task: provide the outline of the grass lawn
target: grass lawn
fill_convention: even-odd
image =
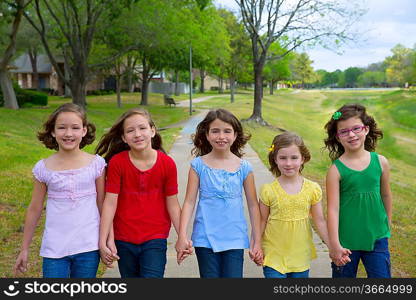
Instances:
[[[31,170],[36,162],[51,155],[53,151],[45,148],[36,138],[37,132],[50,113],[59,105],[72,100],[59,97],[50,97],[48,107],[42,107],[24,108],[16,111],[3,108],[0,108],[0,164],[0,239],[2,246],[0,256],[0,277],[12,277],[12,269],[20,247],[25,213],[31,199],[32,179]],[[83,149],[92,154],[98,142],[105,131],[110,128],[117,118],[126,110],[137,106],[140,101],[140,94],[122,94],[122,108],[116,108],[116,95],[100,96],[87,96],[87,111],[88,119],[97,126],[96,141]],[[189,114],[187,108],[171,108],[164,106],[162,95],[150,94],[148,110],[159,128],[187,119]],[[30,277],[41,277],[41,260],[39,256],[39,251],[44,222],[44,218],[42,218],[31,246],[29,271],[24,275]],[[162,137],[165,150],[169,151],[181,128],[170,128],[160,131]],[[100,274],[104,268],[100,266]]]
[[[377,147],[377,152],[388,158],[391,168],[391,186],[393,194],[393,221],[392,236],[390,240],[390,247],[392,258],[392,269],[394,277],[416,277],[416,253],[414,249],[416,245],[416,209],[414,202],[416,183],[414,179],[416,174],[416,158],[414,151],[416,144],[416,92],[399,90],[393,91],[346,91],[316,90],[294,91],[288,90],[280,91],[272,96],[267,94],[265,89],[262,109],[263,117],[272,127],[261,127],[245,123],[245,129],[253,134],[250,143],[267,167],[267,152],[273,137],[281,132],[278,128],[294,131],[302,136],[312,155],[311,161],[305,165],[304,175],[309,178],[318,182],[323,189],[327,169],[331,163],[328,157],[328,152],[323,150],[325,133],[323,127],[334,111],[343,104],[358,102],[363,104],[367,107],[369,114],[373,115],[385,135]],[[228,96],[197,103],[195,107],[211,108],[220,107],[231,110],[241,119],[249,117],[252,113],[253,101],[252,96],[248,94],[238,94],[235,102],[231,104]],[[323,203],[326,207],[326,198]],[[360,276],[364,275],[361,270]]]

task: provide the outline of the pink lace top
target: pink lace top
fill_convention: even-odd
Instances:
[[[32,170],[33,174],[37,180],[46,184],[47,188],[46,220],[40,252],[41,257],[55,258],[59,258],[70,255],[96,250],[98,249],[99,229],[100,216],[96,202],[96,189],[95,180],[102,175],[106,164],[104,159],[97,154],[94,159],[87,166],[77,169],[54,171],[47,168],[43,160],[38,161]]]

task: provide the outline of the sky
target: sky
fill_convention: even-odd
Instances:
[[[413,48],[416,44],[416,1],[412,0],[362,0],[363,4],[368,10],[366,14],[361,18],[359,26],[361,31],[366,33],[361,38],[359,44],[344,46],[340,49],[343,53],[339,55],[333,51],[321,48],[305,49],[309,56],[314,61],[312,65],[315,70],[324,69],[331,72],[337,69],[344,70],[349,67],[365,67],[372,63],[380,62],[392,54],[391,49],[399,43],[409,48]],[[234,0],[215,0],[216,5],[221,6],[236,11],[238,8]]]

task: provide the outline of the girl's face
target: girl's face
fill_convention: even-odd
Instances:
[[[211,122],[209,126],[209,130],[206,136],[208,141],[212,145],[213,149],[222,151],[226,150],[230,150],[231,147],[236,138],[236,134],[231,124],[225,122],[219,119],[215,119],[215,120]]]
[[[304,162],[304,159],[301,154],[298,146],[293,144],[287,147],[279,149],[275,157],[275,162],[281,174],[281,176],[285,176],[289,177],[298,176],[301,167]]]
[[[151,149],[151,140],[155,135],[155,128],[151,127],[148,120],[144,115],[136,114],[131,116],[124,120],[123,127],[124,132],[122,138],[124,142],[128,144],[131,150],[141,151]]]
[[[54,129],[51,134],[56,140],[59,146],[59,150],[69,151],[78,149],[83,137],[87,134],[87,128],[83,126],[82,118],[76,113],[72,112],[62,112],[58,114],[56,119]]]
[[[345,151],[356,151],[364,148],[365,139],[367,134],[368,134],[369,130],[368,126],[365,126],[362,121],[359,117],[352,117],[346,120],[340,121],[337,124],[337,139],[341,144],[344,148]]]

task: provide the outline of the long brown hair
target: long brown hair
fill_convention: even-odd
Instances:
[[[270,166],[270,171],[278,178],[281,174],[281,173],[275,161],[276,155],[280,149],[289,147],[293,145],[297,146],[302,157],[304,161],[299,170],[299,174],[303,169],[305,164],[311,159],[311,155],[302,138],[296,134],[292,132],[287,131],[274,137],[272,144],[272,149],[269,153],[268,157]]]
[[[327,132],[327,138],[324,140],[325,146],[329,151],[329,156],[331,159],[333,161],[337,159],[345,152],[344,148],[337,138],[337,125],[339,121],[343,121],[355,117],[359,117],[365,126],[368,126],[369,130],[365,140],[364,145],[365,150],[370,151],[374,151],[376,147],[378,139],[384,137],[382,132],[378,127],[377,129],[377,124],[372,116],[368,115],[365,107],[359,104],[348,104],[341,106],[333,116],[338,113],[339,118],[333,117],[326,123],[325,128]]]
[[[70,112],[74,113],[78,115],[82,121],[83,127],[87,128],[87,133],[82,139],[80,143],[79,148],[81,149],[85,146],[91,144],[95,139],[95,134],[96,128],[93,123],[88,122],[85,110],[80,106],[76,104],[72,103],[65,103],[60,106],[49,116],[47,120],[42,126],[42,128],[37,134],[38,139],[49,149],[59,150],[59,146],[56,140],[52,135],[53,130],[54,132],[56,120],[59,114],[65,112]]]
[[[130,150],[130,146],[121,139],[124,133],[124,121],[128,118],[134,115],[140,115],[144,117],[148,120],[150,127],[155,128],[155,136],[151,140],[151,145],[153,149],[158,150],[165,152],[162,146],[162,139],[159,133],[157,132],[155,124],[152,119],[148,111],[141,109],[137,108],[133,108],[123,113],[107,133],[102,136],[96,149],[96,153],[104,157],[104,158],[108,163],[113,156],[121,152],[126,150]]]
[[[244,133],[243,128],[239,120],[230,112],[224,109],[218,109],[214,110],[211,110],[201,122],[197,125],[196,132],[193,137],[194,147],[191,152],[194,156],[201,156],[207,154],[212,151],[212,147],[208,140],[206,136],[209,131],[210,125],[214,120],[218,119],[222,121],[231,125],[236,135],[236,138],[234,142],[231,146],[230,151],[237,156],[241,158],[243,155],[242,149],[249,139],[250,139],[251,135]]]

